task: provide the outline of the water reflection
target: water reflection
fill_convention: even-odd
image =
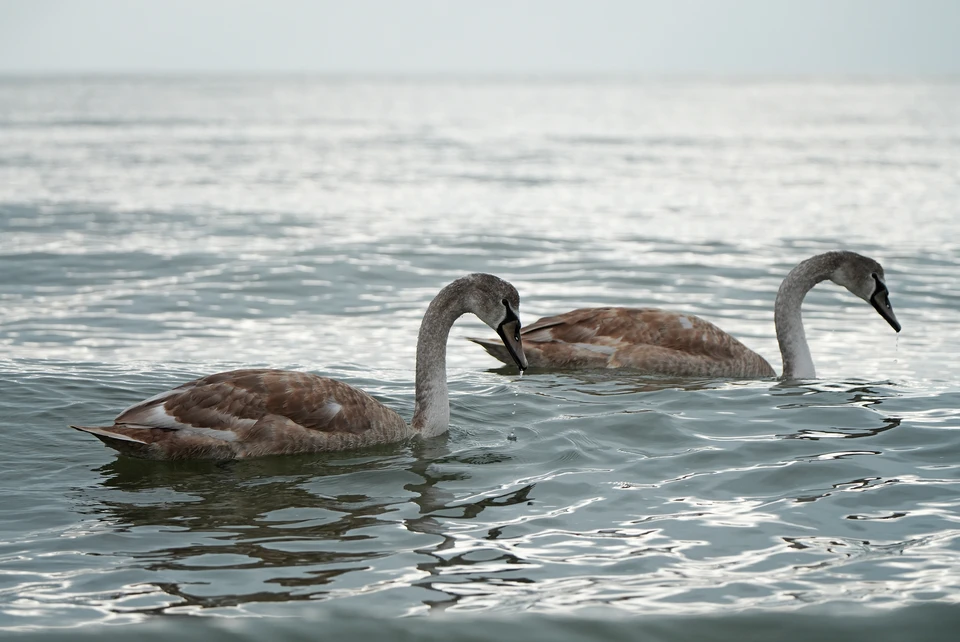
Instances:
[[[803,428],[791,433],[779,435],[786,439],[793,439],[816,440],[835,438],[849,439],[875,436],[899,426],[902,420],[897,417],[880,418],[880,425],[872,428],[855,428],[836,426],[812,429]]]
[[[822,395],[839,394],[844,403],[855,403],[867,405],[881,403],[883,399],[898,396],[894,382],[880,382],[869,384],[865,384],[861,382],[837,382],[821,381],[806,384],[790,381],[779,381],[769,389],[771,394],[777,397],[803,397],[807,398],[804,402],[784,403],[778,407],[785,408],[795,408],[818,407],[825,405],[836,405],[830,403],[830,398]],[[851,397],[842,397],[848,393]]]
[[[701,379],[654,375],[624,369],[608,370],[594,370],[560,371],[553,369],[531,367],[524,371],[522,382],[535,381],[538,390],[561,389],[565,391],[574,390],[585,395],[602,396],[613,396],[672,390],[707,390],[754,383],[714,378]],[[516,370],[505,366],[487,370],[505,376],[516,376]]]
[[[408,449],[390,453],[366,453],[358,458],[312,457],[268,458],[222,464],[199,462],[178,463],[133,461],[122,457],[100,468],[104,487],[121,491],[100,500],[97,511],[117,532],[159,529],[164,537],[143,537],[153,545],[164,539],[173,543],[135,551],[122,551],[147,573],[163,575],[171,571],[186,578],[179,582],[152,582],[155,586],[177,599],[169,606],[206,608],[234,606],[251,602],[307,600],[323,596],[341,575],[370,569],[375,559],[395,553],[377,546],[362,546],[363,540],[374,540],[375,528],[398,523],[394,514],[402,487],[381,496],[351,489],[351,483],[332,484],[344,490],[327,494],[313,487],[315,480],[334,479],[347,482],[355,475],[373,476],[414,469]],[[209,594],[208,579],[240,573],[235,582],[215,582],[216,594]],[[269,586],[266,590],[238,591],[256,584]],[[263,573],[263,569],[276,569],[277,574]]]
[[[432,514],[407,523],[410,530],[438,535],[443,539],[438,545],[417,549],[417,552],[430,557],[430,561],[419,562],[416,567],[426,575],[424,579],[414,582],[414,585],[441,594],[443,598],[424,600],[423,604],[429,609],[441,611],[456,606],[464,596],[460,591],[450,589],[473,581],[490,582],[490,575],[496,575],[497,571],[492,568],[511,569],[527,564],[521,557],[505,551],[498,551],[492,558],[487,550],[483,551],[482,559],[471,559],[472,550],[450,553],[457,545],[457,539],[445,531],[444,525]],[[529,503],[535,484],[529,484],[517,490],[450,507],[444,511],[443,519],[473,519],[489,507],[501,507]],[[488,530],[487,539],[497,539],[501,534],[501,529],[495,527]],[[482,565],[482,577],[471,576],[470,568]],[[511,581],[533,582],[529,580],[511,577]],[[410,611],[415,614],[417,608]]]
[[[122,603],[129,595],[113,595],[117,610],[126,613],[170,613],[193,609],[227,608],[256,603],[314,600],[406,586],[420,587],[441,596],[421,601],[426,609],[442,609],[456,603],[459,596],[439,588],[436,580],[450,569],[476,564],[465,554],[443,555],[457,543],[447,523],[451,520],[472,520],[489,508],[527,503],[535,485],[462,503],[442,485],[467,479],[461,464],[478,465],[475,453],[452,454],[443,438],[364,451],[361,456],[296,456],[225,462],[146,462],[121,457],[97,469],[108,492],[97,500],[92,512],[115,533],[137,533],[143,549],[113,551],[132,560],[132,566],[150,575],[183,578],[175,581],[147,580],[138,584],[135,593],[143,594],[148,585],[168,596],[158,604],[132,609]],[[407,553],[419,558],[409,578],[387,581],[377,578],[378,560]],[[399,537],[390,533],[399,525],[410,535]]]
[[[776,404],[775,409],[785,411],[801,411],[815,408],[824,411],[850,409],[863,409],[871,411],[878,421],[878,425],[860,426],[852,425],[848,417],[844,415],[845,421],[834,425],[824,425],[813,428],[801,428],[779,435],[786,439],[816,440],[834,438],[851,438],[872,437],[900,426],[902,418],[898,416],[890,416],[880,410],[884,402],[899,396],[896,392],[880,387],[890,384],[884,383],[875,384],[819,382],[815,384],[799,384],[788,382],[781,382],[771,388],[770,393],[774,398],[789,397],[800,397],[797,401]],[[819,412],[816,416],[822,421],[831,417],[830,412]],[[870,414],[860,414],[857,418],[870,424]]]

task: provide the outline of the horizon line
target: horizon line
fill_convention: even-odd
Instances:
[[[874,80],[960,80],[960,72],[839,72],[779,71],[775,72],[725,71],[675,71],[667,72],[598,70],[594,71],[548,70],[485,71],[473,70],[428,70],[406,71],[372,70],[311,70],[275,69],[271,70],[209,69],[183,70],[165,69],[122,70],[118,69],[80,70],[53,69],[31,70],[0,70],[0,78],[51,77],[137,77],[149,76],[161,78],[186,77],[265,77],[269,76],[306,77],[400,79],[453,79],[457,78],[494,79],[616,79],[671,80],[801,80],[816,79],[869,81]]]

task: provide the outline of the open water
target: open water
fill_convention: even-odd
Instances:
[[[0,79],[0,634],[43,637],[259,639],[378,634],[398,639],[665,640],[953,639],[960,623],[960,396],[960,81],[285,77],[25,77]],[[628,373],[533,373],[520,378],[462,337],[491,334],[477,319],[463,318],[449,344],[452,426],[445,437],[351,453],[260,459],[223,464],[143,462],[122,457],[66,425],[106,423],[126,405],[203,374],[247,365],[304,369],[357,384],[409,417],[413,407],[413,355],[420,315],[440,286],[469,271],[492,271],[518,286],[523,321],[587,305],[658,306],[703,315],[780,366],[771,310],[778,285],[791,266],[814,253],[842,247],[881,261],[903,330],[898,337],[868,305],[828,282],[809,293],[803,312],[819,380],[803,382],[656,379]]]

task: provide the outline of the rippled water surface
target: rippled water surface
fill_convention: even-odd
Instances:
[[[387,632],[419,639],[634,639],[641,629],[652,639],[807,639],[828,633],[848,640],[951,636],[960,621],[960,329],[960,84],[953,82],[796,82],[492,79],[208,78],[6,78],[0,82],[0,630],[57,635],[65,626],[122,624],[86,634],[124,639],[134,625],[145,635],[302,636]],[[780,366],[771,306],[781,279],[800,259],[837,247],[855,250],[881,261],[903,330],[898,337],[865,303],[827,282],[807,296],[804,318],[820,380],[801,382],[656,379],[627,373],[533,373],[520,378],[462,338],[492,334],[476,318],[462,318],[449,340],[452,426],[447,437],[356,452],[217,463],[143,462],[122,457],[66,425],[108,422],[124,406],[205,373],[242,366],[299,368],[356,384],[409,417],[413,410],[413,345],[422,311],[440,286],[469,271],[492,271],[518,286],[523,321],[581,306],[614,304],[676,308],[713,321]]]

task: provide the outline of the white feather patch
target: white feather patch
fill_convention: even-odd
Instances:
[[[685,316],[678,316],[678,320],[681,326],[685,329],[692,329],[693,325],[689,318]]]
[[[617,350],[613,347],[604,345],[598,345],[586,343],[575,343],[573,345],[579,348],[598,353],[608,355],[612,354]]]
[[[191,428],[190,424],[185,424],[180,422],[166,411],[165,407],[161,404],[153,407],[143,414],[142,418],[137,422],[142,425],[148,425],[152,427],[179,430]]]
[[[335,401],[327,401],[323,408],[321,412],[328,422],[338,415],[342,410],[343,408],[341,404],[340,404]]]
[[[236,440],[237,436],[235,432],[228,430],[220,430],[208,428],[189,427],[186,432],[197,433],[209,437],[215,438],[224,441],[229,441],[231,442]]]

